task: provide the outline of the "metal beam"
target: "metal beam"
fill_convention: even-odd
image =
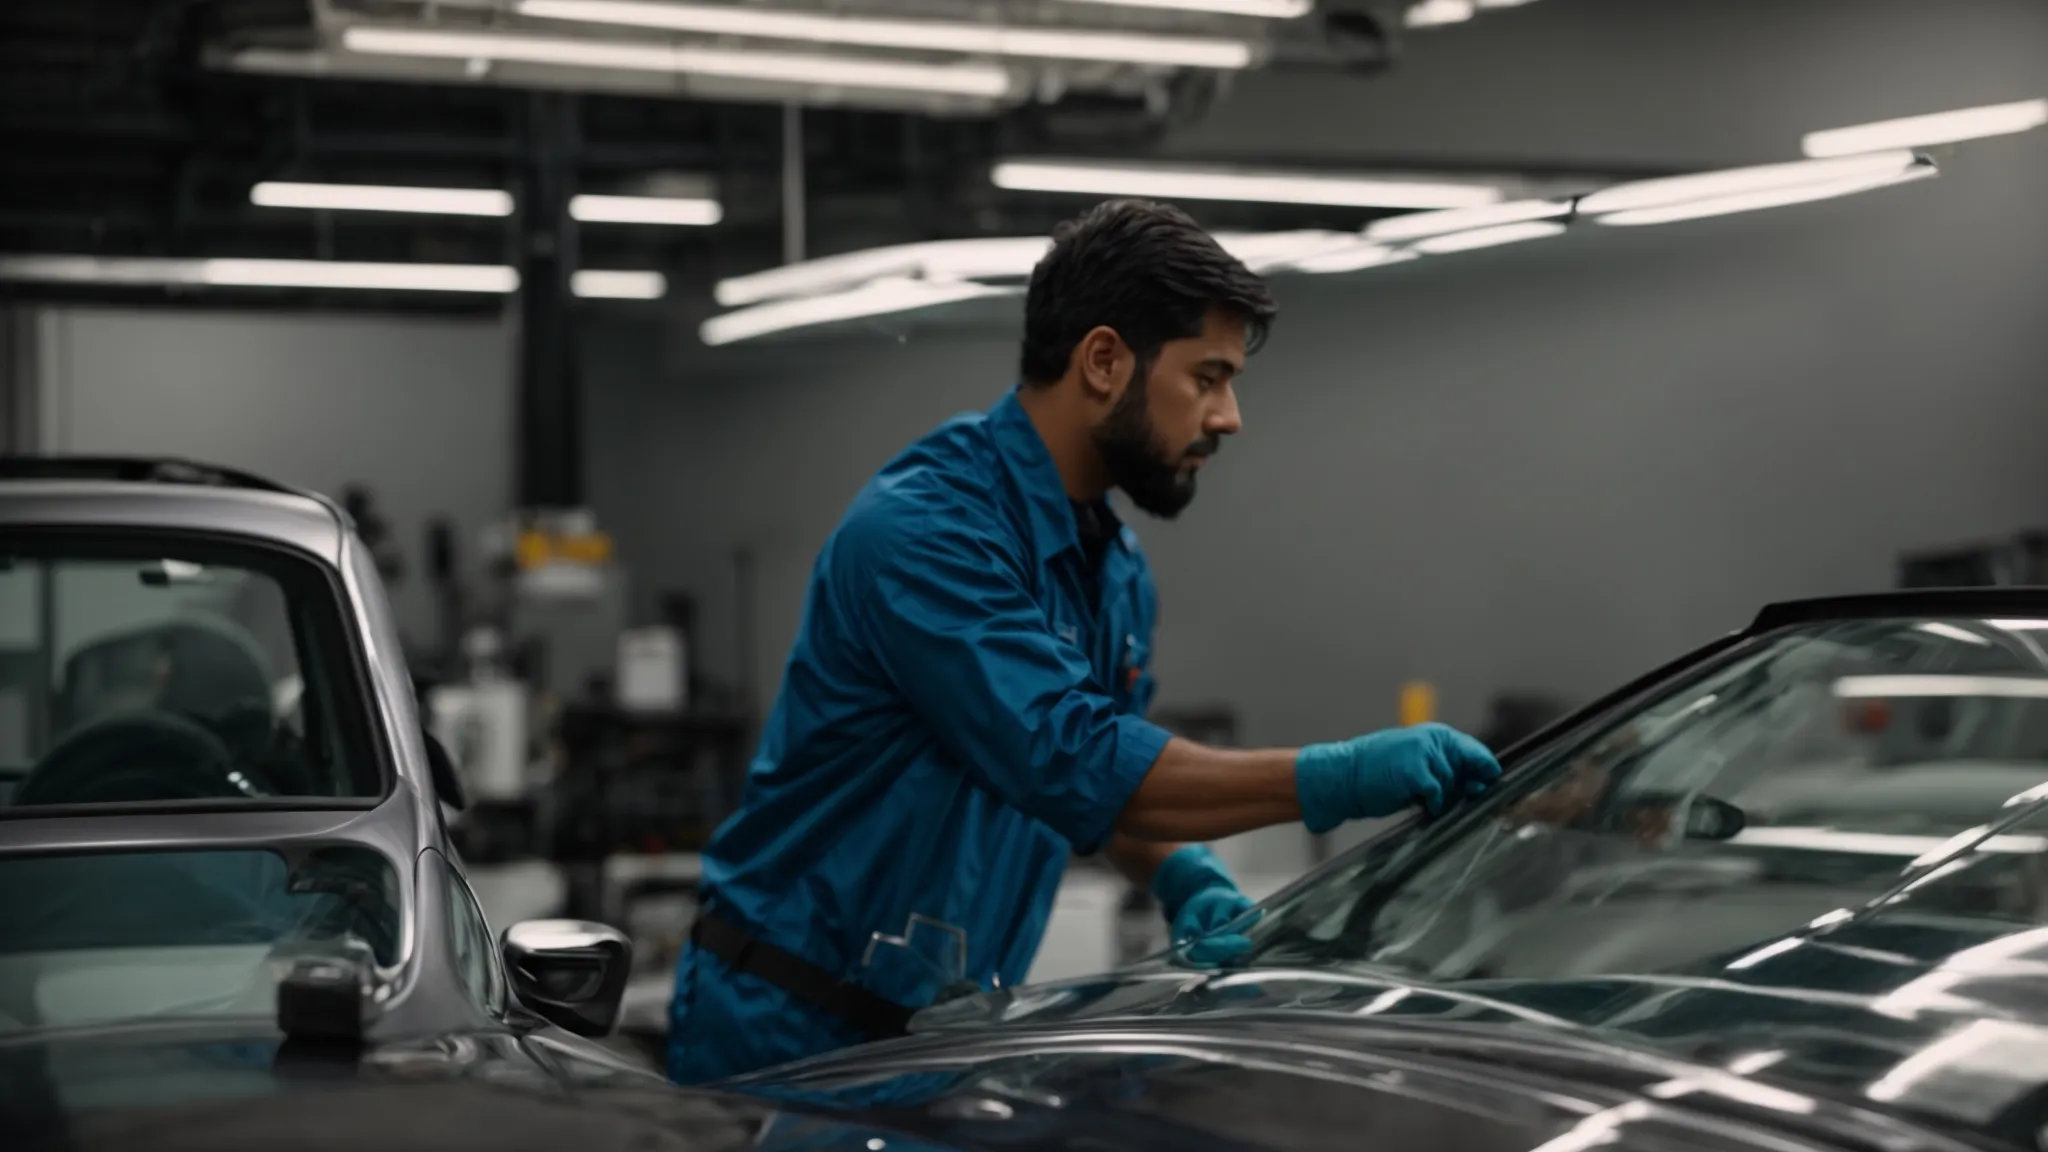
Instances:
[[[521,506],[527,509],[572,509],[583,500],[580,401],[571,275],[578,266],[577,228],[567,209],[575,190],[574,161],[578,133],[576,96],[555,92],[535,92],[528,101],[531,160],[526,166],[519,231],[520,307],[517,486]]]

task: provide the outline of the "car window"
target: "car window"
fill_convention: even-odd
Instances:
[[[397,964],[403,938],[398,873],[384,856],[365,848],[327,846],[291,860],[271,850],[148,851],[0,858],[0,1031],[165,1017],[274,1014],[277,985],[295,952],[350,937],[361,942],[382,967]]]
[[[374,798],[383,792],[383,770],[371,753],[353,656],[335,587],[312,563],[280,550],[166,536],[111,537],[10,532],[0,535],[0,802],[9,808],[88,803]]]
[[[445,859],[442,864],[448,887],[449,929],[459,973],[466,990],[477,1005],[493,1015],[505,1009],[504,977],[495,942],[487,920],[466,881]]]
[[[1370,850],[1279,901],[1251,931],[1262,963],[1358,963],[1436,980],[1529,979],[1715,970],[1802,926],[1885,897],[1918,869],[1933,868],[2002,816],[2023,810],[2048,777],[2048,621],[1906,619],[1849,621],[1793,630],[1759,641],[1590,730],[1566,734],[1515,767],[1506,786],[1453,829]],[[1972,879],[2023,864],[2040,871],[2048,838],[2016,833],[1993,839]],[[1973,892],[1958,913],[1980,914],[1986,898],[1978,888],[1931,886],[1920,902]],[[2012,916],[2033,917],[2032,904],[2020,899]]]

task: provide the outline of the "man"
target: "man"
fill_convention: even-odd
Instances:
[[[856,498],[814,565],[804,617],[739,810],[705,849],[703,911],[678,966],[668,1064],[672,1079],[698,1083],[901,1032],[908,1014],[961,982],[979,988],[1020,983],[1036,953],[1069,854],[1099,852],[1161,898],[1177,942],[1211,934],[1251,907],[1202,841],[1298,820],[1317,831],[1482,789],[1500,770],[1478,741],[1435,725],[1295,750],[1224,750],[1179,739],[1146,721],[1155,596],[1143,555],[1106,503],[1113,487],[1149,514],[1172,518],[1193,498],[1197,472],[1241,422],[1232,385],[1277,310],[1264,283],[1177,209],[1130,201],[1106,203],[1060,229],[1027,289],[1020,387],[988,412],[950,421],[888,464]],[[1212,962],[1244,942],[1210,939]]]

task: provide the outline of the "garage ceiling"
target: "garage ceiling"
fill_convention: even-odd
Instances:
[[[505,263],[516,239],[503,219],[282,210],[251,205],[250,188],[262,179],[517,189],[538,145],[536,102],[576,81],[573,175],[582,191],[636,191],[667,175],[712,182],[725,209],[716,228],[583,228],[587,267],[664,268],[709,278],[771,265],[782,257],[782,108],[755,91],[642,93],[540,72],[395,57],[366,65],[334,47],[349,27],[531,34],[537,29],[611,42],[752,47],[749,38],[547,22],[521,13],[521,0],[183,0],[15,0],[0,7],[0,252]],[[780,91],[808,103],[803,126],[807,228],[812,254],[888,242],[1044,231],[1075,208],[1074,198],[995,189],[987,178],[992,161],[1011,155],[1130,156],[1207,108],[1229,82],[1229,69],[1176,68],[983,55],[1020,80],[1012,97],[938,116],[823,88]],[[1096,0],[974,5],[1009,28],[1241,39],[1260,66],[1371,69],[1385,65],[1391,48],[1372,22],[1349,10],[1281,21]],[[1359,226],[1371,210],[1216,204],[1210,218],[1224,228]],[[961,6],[904,0],[833,5],[834,12],[901,21]],[[236,70],[249,52],[269,53],[263,69]],[[783,4],[775,12],[816,16],[815,5]]]

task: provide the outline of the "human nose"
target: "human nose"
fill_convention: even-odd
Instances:
[[[1243,424],[1240,409],[1233,390],[1227,385],[1216,393],[1217,402],[1204,425],[1205,433],[1218,436],[1234,435],[1241,431]]]

